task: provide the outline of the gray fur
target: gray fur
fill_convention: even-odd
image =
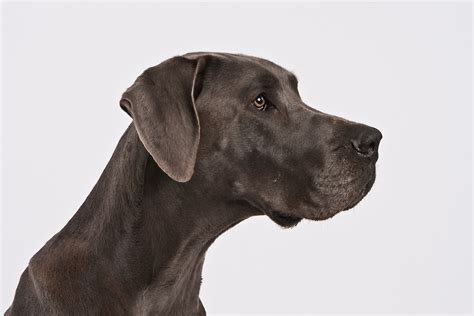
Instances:
[[[134,120],[122,137],[109,163],[87,199],[67,225],[35,254],[21,277],[13,303],[6,315],[202,315],[206,312],[199,298],[202,268],[206,251],[219,235],[246,218],[257,215],[266,215],[282,227],[292,227],[302,219],[323,220],[354,206],[368,193],[374,181],[378,145],[382,136],[378,130],[317,111],[304,104],[298,93],[296,77],[281,67],[263,59],[241,55],[214,53],[194,53],[173,58],[145,71],[124,94],[120,105]],[[254,106],[254,99],[262,93],[271,104],[262,112]]]

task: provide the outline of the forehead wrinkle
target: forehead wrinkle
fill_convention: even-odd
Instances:
[[[261,74],[257,75],[256,81],[263,87],[266,89],[277,89],[281,87],[281,84],[279,78],[269,73],[264,73],[266,74]]]
[[[244,81],[244,84],[242,85],[244,93],[254,93],[271,92],[280,89],[282,86],[281,80],[276,76],[272,73],[266,69],[256,69],[253,67],[248,71],[244,71],[244,74],[240,78],[240,80]],[[259,90],[261,91],[254,91]]]

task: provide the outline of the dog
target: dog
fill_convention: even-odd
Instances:
[[[324,220],[353,207],[369,192],[375,180],[375,167],[382,133],[375,128],[323,113],[303,103],[298,92],[298,81],[294,74],[267,60],[239,54],[197,52],[174,57],[144,71],[122,95],[120,106],[132,119],[95,187],[72,219],[33,256],[20,279],[13,302],[5,315],[206,315],[199,297],[202,269],[206,251],[218,236],[236,224],[252,216],[265,215],[284,228],[296,226],[302,219]]]

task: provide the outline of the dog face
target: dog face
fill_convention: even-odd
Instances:
[[[190,180],[193,173],[211,183],[229,200],[245,202],[267,215],[278,224],[284,227],[295,226],[302,218],[321,220],[329,218],[356,205],[369,191],[375,180],[375,164],[378,157],[378,146],[382,136],[377,129],[320,112],[304,104],[298,93],[296,76],[286,70],[266,60],[242,55],[197,53],[192,53],[173,59],[146,71],[124,95],[120,105],[133,117],[142,142],[161,168],[174,180],[184,182]]]

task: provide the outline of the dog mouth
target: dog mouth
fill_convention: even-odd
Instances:
[[[302,219],[306,219],[314,221],[321,221],[326,220],[333,217],[340,212],[349,210],[356,206],[367,194],[370,190],[375,180],[375,174],[369,177],[361,187],[361,188],[357,190],[353,199],[348,203],[336,209],[326,208],[321,208],[316,212],[311,215],[305,214],[308,216],[298,216],[293,214],[289,214],[284,212],[272,210],[265,212],[274,222],[284,228],[290,228],[296,226]],[[317,206],[314,207],[318,208]]]
[[[343,204],[338,205],[338,207],[334,208],[327,205],[322,205],[314,201],[302,204],[306,207],[301,211],[301,215],[290,214],[286,212],[273,209],[268,203],[265,208],[263,203],[258,203],[254,201],[246,200],[250,205],[257,209],[262,213],[268,216],[274,222],[283,228],[290,228],[294,227],[304,219],[307,219],[313,221],[322,221],[331,218],[342,211],[346,211],[353,208],[355,206],[361,201],[370,190],[375,180],[375,174],[367,180],[363,181],[363,185],[356,189],[351,200],[347,201]]]

